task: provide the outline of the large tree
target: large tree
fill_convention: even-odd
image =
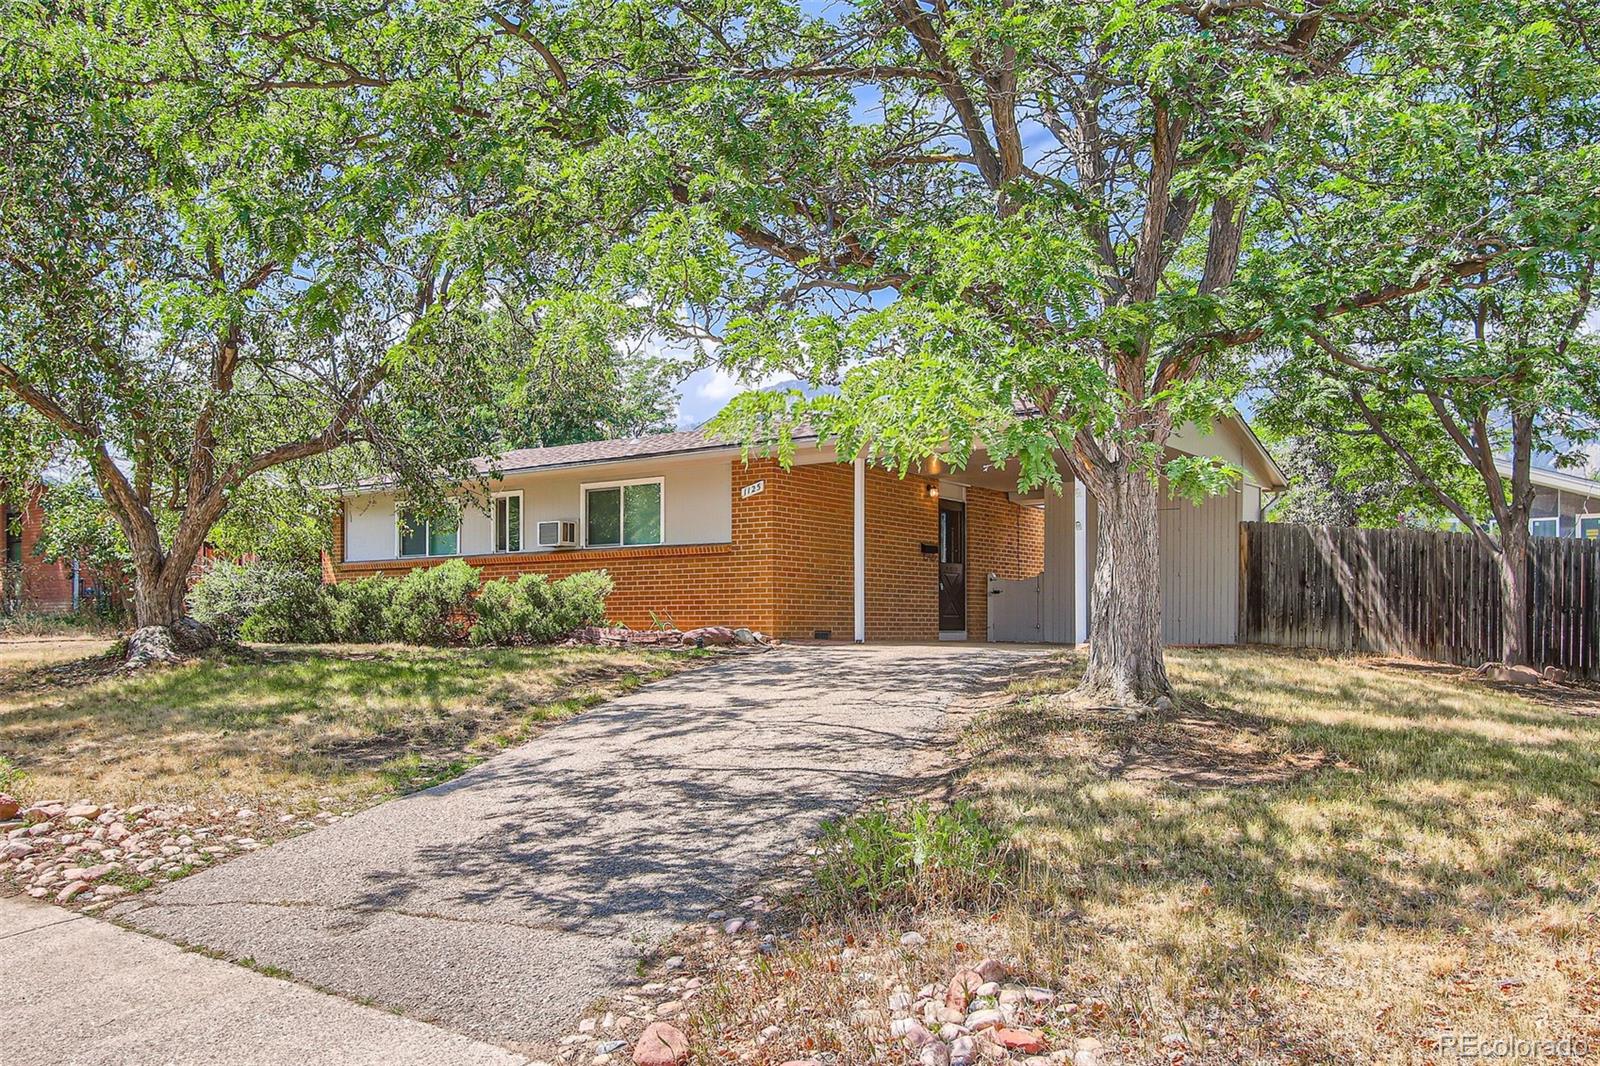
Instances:
[[[1530,475],[1535,458],[1570,466],[1583,460],[1600,431],[1600,341],[1589,322],[1597,261],[1592,257],[1557,257],[1513,271],[1485,272],[1478,287],[1382,309],[1341,322],[1337,330],[1313,330],[1311,340],[1274,370],[1275,393],[1263,413],[1277,425],[1294,424],[1341,438],[1344,465],[1383,473],[1392,484],[1411,488],[1473,533],[1496,561],[1500,579],[1502,662],[1522,666],[1528,661],[1531,520],[1535,491]]]
[[[1194,496],[1225,488],[1231,472],[1167,450],[1173,427],[1226,414],[1252,345],[1314,323],[1468,279],[1536,248],[1571,241],[1575,220],[1546,211],[1554,198],[1579,199],[1593,187],[1556,152],[1526,164],[1522,192],[1480,211],[1447,186],[1495,161],[1469,137],[1419,139],[1416,114],[1475,127],[1471,101],[1453,97],[1411,52],[1417,40],[1484,38],[1567,66],[1587,61],[1545,30],[1544,17],[1569,18],[1570,5],[1400,5],[1368,0],[1293,0],[1290,4],[873,0],[822,12],[783,0],[662,4],[634,33],[629,59],[643,88],[630,148],[642,163],[622,188],[649,190],[675,206],[657,213],[619,272],[666,305],[687,307],[729,365],[841,382],[836,395],[747,396],[723,424],[755,434],[808,418],[842,446],[903,468],[938,454],[959,466],[977,441],[993,455],[1019,457],[1025,484],[1057,484],[1062,463],[1095,495],[1100,524],[1085,692],[1138,703],[1169,693],[1161,646],[1157,520],[1160,485]],[[1302,236],[1338,213],[1384,216],[1382,236],[1368,247],[1306,242]],[[1379,157],[1434,155],[1440,168],[1408,167],[1413,186],[1376,188],[1348,178]]]
[[[1401,124],[1376,139],[1383,151],[1340,157],[1338,170],[1310,193],[1337,194],[1335,206],[1307,211],[1305,198],[1285,197],[1273,205],[1302,234],[1301,247],[1321,247],[1313,262],[1354,261],[1411,231],[1414,216],[1460,226],[1479,219],[1498,246],[1516,248],[1443,285],[1325,320],[1290,320],[1279,334],[1289,355],[1273,364],[1265,415],[1284,429],[1292,425],[1339,436],[1346,477],[1375,474],[1469,528],[1498,563],[1503,614],[1501,658],[1508,664],[1526,664],[1533,462],[1540,456],[1566,466],[1581,459],[1600,422],[1600,352],[1592,316],[1600,240],[1600,55],[1594,50],[1595,10],[1580,6],[1545,11],[1537,5],[1512,5],[1473,20],[1478,33],[1442,33],[1431,18],[1406,25],[1399,39],[1414,70],[1409,81],[1417,99]]]
[[[505,69],[502,44],[518,25],[443,7],[381,14],[335,1],[288,8],[223,2],[198,13],[176,4],[12,8],[0,61],[0,387],[49,423],[82,458],[128,543],[135,576],[133,604],[137,625],[169,627],[181,618],[191,565],[210,532],[254,479],[318,461],[352,447],[423,499],[459,479],[494,436],[478,414],[492,392],[484,350],[500,313],[526,308],[540,280],[552,276],[559,230],[498,274],[489,269],[506,228],[525,234],[545,217],[524,193],[530,172],[557,171],[568,133],[561,105],[572,85],[559,65]],[[507,157],[491,112],[500,92],[546,109],[537,140],[518,130],[518,157]]]

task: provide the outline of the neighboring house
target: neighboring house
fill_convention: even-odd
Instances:
[[[769,458],[741,459],[740,448],[695,431],[510,452],[480,466],[498,470],[491,501],[463,503],[457,518],[407,522],[404,501],[380,486],[349,490],[335,524],[327,577],[336,581],[405,571],[459,556],[490,579],[533,572],[557,578],[581,570],[606,569],[617,583],[607,610],[629,626],[735,624],[788,639],[929,640],[940,638],[1075,641],[1086,635],[1088,577],[1095,539],[1093,504],[1065,472],[1065,492],[1018,495],[1016,464],[991,464],[980,450],[960,472],[935,464],[904,477],[860,462],[839,462],[831,447],[803,438],[788,471]],[[1174,435],[1174,450],[1221,456],[1246,472],[1241,488],[1197,507],[1163,497],[1161,519],[1166,635],[1172,643],[1227,643],[1237,634],[1238,522],[1259,517],[1262,491],[1283,488],[1283,476],[1243,422],[1229,419],[1204,438],[1192,430]]]
[[[0,574],[0,613],[11,614],[22,612],[59,613],[100,605],[104,602],[120,603],[124,593],[123,584],[117,576],[104,574],[95,568],[72,561],[48,561],[35,551],[43,529],[44,515],[43,499],[50,488],[46,482],[38,482],[29,491],[26,506],[13,509],[0,502],[0,522],[4,543],[4,564]]]
[[[1580,475],[1533,467],[1530,477],[1535,492],[1530,521],[1531,532],[1536,536],[1593,539],[1600,539],[1600,482]],[[1501,464],[1500,473],[1510,477],[1510,465]]]

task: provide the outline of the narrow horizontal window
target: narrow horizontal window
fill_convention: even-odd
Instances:
[[[400,557],[422,557],[455,555],[459,553],[459,514],[448,514],[436,517],[424,517],[404,507],[398,507],[396,512],[398,553]]]

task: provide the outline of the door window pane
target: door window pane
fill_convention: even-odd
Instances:
[[[587,497],[587,535],[586,542],[590,545],[617,545],[621,543],[622,521],[621,511],[622,491],[616,487],[589,490]]]
[[[661,485],[657,483],[628,485],[624,489],[624,543],[630,545],[648,545],[661,543]]]

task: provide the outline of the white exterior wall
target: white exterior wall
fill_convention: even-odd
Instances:
[[[725,456],[669,459],[651,463],[635,462],[509,475],[492,485],[492,492],[523,491],[524,551],[530,553],[563,549],[538,549],[534,544],[534,524],[541,520],[563,519],[580,522],[579,537],[583,538],[581,486],[612,481],[663,478],[663,545],[727,543],[731,541],[732,499],[732,459]],[[374,493],[345,498],[345,561],[350,562],[389,560],[398,558],[394,494]],[[463,508],[460,554],[479,555],[492,553],[492,523],[488,510],[470,501]]]
[[[1249,486],[1214,497],[1197,506],[1185,500],[1168,498],[1164,484],[1158,517],[1163,640],[1168,644],[1225,644],[1237,642],[1239,530]]]
[[[1040,640],[1052,643],[1076,643],[1077,551],[1079,541],[1077,523],[1083,516],[1077,513],[1076,482],[1069,476],[1064,476],[1060,495],[1047,490],[1045,496],[1044,569],[1039,578]]]

